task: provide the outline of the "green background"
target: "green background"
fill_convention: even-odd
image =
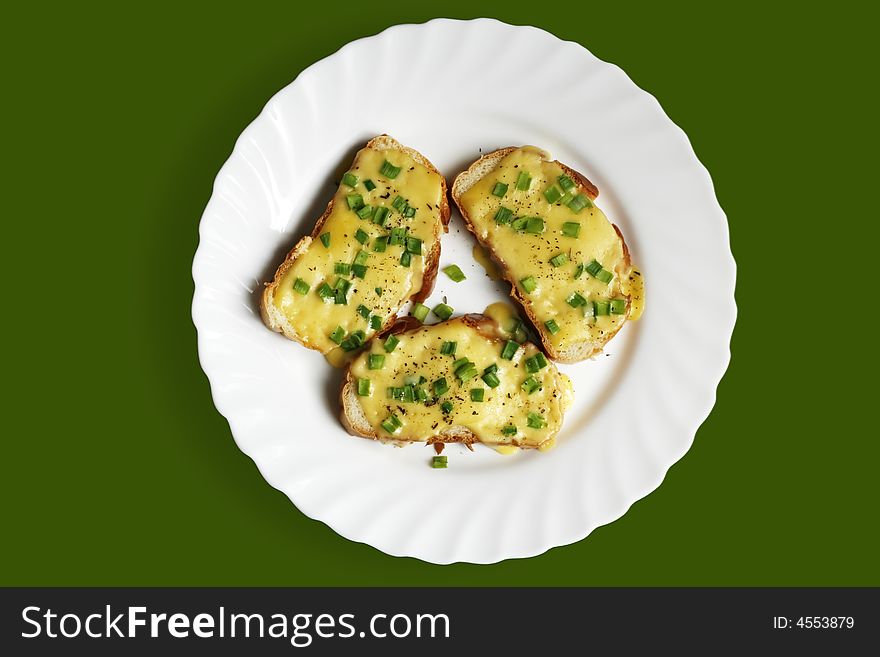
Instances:
[[[3,218],[5,420],[0,487],[3,502],[0,585],[878,585],[877,432],[871,406],[876,398],[872,259],[876,230],[874,115],[864,90],[876,85],[876,73],[858,69],[869,62],[869,20],[839,2],[827,13],[773,9],[771,3],[736,3],[729,8],[630,3],[510,4],[449,1],[442,10],[450,17],[488,16],[543,27],[624,68],[686,132],[713,178],[728,219],[737,263],[739,318],[732,344],[733,362],[718,391],[718,403],[686,457],[672,468],[661,488],[585,540],[530,559],[485,566],[438,566],[386,556],[372,548],[346,541],[303,515],[267,483],[234,444],[226,421],[216,412],[197,360],[195,331],[190,320],[191,260],[198,241],[197,225],[216,173],[241,132],[269,97],[315,60],[394,23],[419,22],[433,17],[417,3],[294,3],[81,5],[24,11],[25,2],[4,10]]]

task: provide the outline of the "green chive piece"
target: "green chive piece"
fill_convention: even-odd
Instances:
[[[613,278],[613,274],[605,269],[601,269],[595,276],[596,279],[606,284],[610,283]]]
[[[528,217],[521,217],[514,219],[511,223],[511,227],[515,230],[519,231],[524,230],[526,226],[528,221]]]
[[[421,322],[425,322],[424,321],[428,314],[430,309],[426,306],[418,302],[413,305],[411,309],[410,314]]]
[[[400,265],[408,268],[411,264],[412,253],[405,251],[401,254],[400,261]]]
[[[471,401],[476,402],[484,402],[485,389],[481,388],[474,388],[470,390],[470,395]]]
[[[432,465],[431,463],[432,468],[437,469],[446,469],[448,466],[447,456],[434,456],[432,459]]]
[[[488,374],[497,372],[498,371],[498,367],[496,363],[494,363],[484,369],[484,374]]]
[[[525,231],[532,234],[539,234],[543,233],[545,229],[545,225],[543,219],[539,217],[528,217],[525,227]]]
[[[617,298],[610,301],[610,314],[621,315],[625,314],[626,310],[626,300],[624,299]]]
[[[509,340],[504,346],[501,353],[501,358],[508,360],[512,360],[514,356],[520,347],[520,346],[517,342]]]
[[[506,184],[497,181],[492,190],[492,194],[498,197],[504,197],[508,190],[509,186]]]
[[[520,283],[526,293],[532,293],[537,287],[537,282],[534,276],[530,275],[520,280]]]
[[[562,226],[562,234],[568,237],[577,238],[579,235],[581,224],[577,222],[564,222]]]
[[[397,210],[402,212],[406,205],[406,201],[401,195],[397,195],[392,203],[392,207]]]
[[[382,206],[376,208],[372,218],[372,222],[379,225],[384,226],[387,218],[389,214],[389,208]]]
[[[448,401],[444,401],[446,402],[441,403],[441,409],[443,413],[448,414],[453,410],[453,406],[452,402]]]
[[[325,248],[329,248],[331,240],[331,233],[327,232],[320,235],[320,240],[324,246]]]
[[[374,182],[370,179],[366,179],[363,183],[363,184],[367,191],[371,191],[376,188],[376,186]]]
[[[374,289],[375,293],[379,296],[381,296],[383,292],[383,288],[381,287],[375,287]]]
[[[346,200],[348,205],[351,210],[357,211],[364,206],[364,202],[361,194],[351,194],[346,196]]]
[[[565,300],[572,308],[577,308],[586,304],[586,300],[583,296],[576,292],[574,292]]]
[[[610,302],[602,300],[598,300],[594,302],[595,308],[595,316],[604,316],[609,314],[610,310]]]
[[[428,400],[428,395],[424,388],[420,387],[415,390],[416,395],[416,399],[420,402],[424,402]]]
[[[442,270],[449,278],[455,282],[461,282],[467,279],[466,277],[458,265],[453,264],[446,267]]]
[[[558,324],[555,320],[551,319],[545,322],[544,324],[547,329],[550,333],[554,335],[559,332],[560,328]]]
[[[364,265],[355,264],[351,266],[352,274],[355,278],[356,277],[364,280],[368,267]]]
[[[384,343],[384,349],[386,353],[390,353],[394,351],[400,340],[397,336],[392,334],[387,337]]]
[[[368,220],[372,215],[374,211],[373,207],[369,205],[365,205],[356,212],[361,219]]]
[[[354,264],[359,265],[365,265],[369,258],[369,253],[366,251],[360,250],[357,254],[354,260]]]
[[[541,369],[548,366],[548,362],[545,357],[543,353],[539,352],[534,356],[538,364]]]
[[[521,388],[529,394],[532,394],[541,388],[540,382],[532,376],[528,376],[521,386]]]
[[[406,229],[402,227],[398,227],[396,228],[392,228],[390,234],[388,242],[389,245],[400,245],[404,244],[406,233]]]
[[[370,309],[365,306],[366,305],[361,304],[356,309],[358,314],[365,319],[368,319],[370,315]]]
[[[379,370],[384,368],[385,354],[370,354],[368,357],[368,369],[373,370]]]
[[[496,388],[500,383],[500,379],[493,371],[488,373],[484,373],[481,378],[490,388]]]
[[[528,372],[532,373],[536,373],[549,364],[542,353],[539,352],[533,356],[528,358],[524,361]]]
[[[381,423],[382,428],[389,434],[396,434],[403,426],[401,421],[395,414],[391,414],[388,418]]]
[[[341,326],[337,326],[329,335],[330,340],[337,344],[341,344],[345,335],[345,331]]]
[[[401,168],[393,165],[387,160],[385,160],[382,165],[380,169],[380,174],[390,179],[394,179],[400,174]]]
[[[527,423],[529,427],[537,429],[543,428],[546,426],[546,422],[542,415],[530,412],[527,417]]]
[[[355,234],[355,238],[359,243],[364,244],[368,241],[369,237],[367,233],[360,229],[358,229]]]
[[[446,304],[440,303],[434,307],[432,311],[436,316],[442,320],[447,320],[453,315],[454,309],[450,306]]]
[[[457,347],[457,342],[453,341],[443,342],[439,353],[446,355],[454,355],[456,351]]]
[[[359,396],[371,396],[372,390],[372,383],[370,379],[366,378],[359,378],[357,384],[357,391]]]
[[[563,190],[567,192],[575,187],[575,183],[568,175],[562,175],[557,178],[558,183]]]
[[[516,184],[516,189],[519,190],[524,191],[528,190],[531,184],[532,179],[530,175],[525,171],[521,171],[517,179]]]
[[[568,257],[566,253],[561,252],[550,258],[549,262],[555,267],[560,267],[568,262]]]
[[[574,279],[576,279],[580,278],[584,271],[585,271],[586,267],[583,263],[579,263],[576,268],[575,271],[574,275]]]
[[[374,240],[372,248],[374,252],[385,252],[387,246],[388,240],[387,236],[379,236]]]
[[[351,351],[360,348],[363,344],[365,340],[365,333],[361,330],[356,330],[348,335],[341,343],[342,348],[346,351]]]
[[[382,326],[382,320],[380,316],[376,315],[371,315],[369,321],[369,325],[372,330],[379,330]]]
[[[585,267],[586,271],[592,276],[595,277],[603,268],[599,262],[594,259]]]
[[[516,435],[517,431],[518,431],[516,425],[508,424],[501,428],[501,433],[506,436],[511,436]]]
[[[310,290],[310,286],[301,278],[297,278],[294,283],[293,288],[298,294],[302,295],[306,295]]]
[[[432,385],[435,396],[440,396],[444,394],[449,390],[449,386],[447,381],[445,377],[438,379],[434,381]]]
[[[343,175],[342,179],[342,183],[352,188],[356,186],[358,182],[358,177],[350,172],[348,172]]]
[[[544,191],[543,194],[548,203],[553,204],[557,202],[562,196],[562,192],[554,185],[552,185]]]
[[[452,366],[453,370],[455,370],[467,363],[471,362],[470,361],[467,357],[464,357],[457,359],[453,362]]]
[[[412,237],[407,237],[406,240],[406,246],[405,244],[406,251],[414,255],[422,255],[422,245],[423,243],[421,239]]]
[[[592,207],[592,202],[583,194],[576,194],[567,204],[568,206],[573,212],[578,213],[585,208]]]
[[[403,214],[405,218],[411,218],[415,217],[416,212],[416,208],[415,208],[411,206],[407,206],[404,211]]]
[[[505,224],[510,222],[513,216],[513,211],[503,206],[500,206],[494,217],[495,222],[499,224]]]
[[[476,367],[473,363],[467,363],[457,369],[455,373],[456,376],[462,383],[476,377],[478,374]]]
[[[330,300],[334,296],[334,292],[328,283],[324,282],[317,288],[317,293],[325,302]]]
[[[411,403],[415,401],[416,395],[413,386],[408,385],[403,388],[403,396],[402,398],[404,402]]]
[[[342,275],[346,276],[350,274],[351,269],[348,263],[337,262],[334,266],[334,273],[338,275]]]

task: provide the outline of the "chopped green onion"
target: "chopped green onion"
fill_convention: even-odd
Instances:
[[[392,334],[387,337],[384,343],[384,350],[389,353],[394,351],[399,342],[399,338],[395,335]]]
[[[575,271],[574,275],[574,279],[576,279],[580,278],[583,273],[584,272],[586,267],[583,263],[579,263],[576,268]]]
[[[504,346],[501,353],[501,358],[508,360],[512,360],[514,356],[520,347],[520,346],[517,342],[509,340]]]
[[[369,237],[367,233],[360,229],[358,229],[355,234],[355,238],[359,243],[364,244],[368,241]]]
[[[481,388],[474,388],[470,390],[470,395],[471,401],[476,402],[484,402],[485,389]]]
[[[365,338],[365,333],[361,330],[356,330],[348,335],[341,343],[342,348],[346,351],[351,351],[359,348],[363,345]]]
[[[610,313],[613,314],[620,315],[625,314],[626,310],[626,299],[612,299],[610,302]]]
[[[348,172],[343,175],[342,179],[342,183],[350,187],[355,187],[358,182],[358,177],[351,173],[352,172]]]
[[[606,284],[610,283],[613,278],[613,274],[605,269],[601,269],[595,276],[596,279]]]
[[[528,190],[531,184],[532,179],[530,175],[525,171],[521,171],[518,176],[516,183],[516,189],[519,190],[524,191]]]
[[[388,418],[381,423],[382,428],[389,434],[394,434],[398,432],[403,426],[401,421],[395,414],[391,414]]]
[[[549,262],[555,267],[560,267],[568,262],[568,257],[566,253],[561,252],[550,258]]]
[[[448,466],[447,456],[434,456],[432,459],[432,465],[431,463],[432,468],[437,469],[446,469]]]
[[[392,203],[392,207],[397,210],[402,212],[406,205],[406,201],[401,195],[397,195]]]
[[[484,373],[481,378],[489,387],[494,388],[498,387],[500,384],[500,378],[493,371],[488,373]]]
[[[383,288],[381,287],[375,287],[374,289],[375,293],[379,296],[381,296],[383,292]]]
[[[371,396],[372,390],[372,383],[370,379],[366,378],[359,378],[357,384],[357,391],[359,396]]]
[[[389,213],[389,207],[381,206],[376,208],[372,218],[372,222],[379,225],[384,226]]]
[[[337,344],[341,344],[345,335],[345,331],[341,326],[337,326],[329,335],[330,340]]]
[[[334,304],[339,305],[347,305],[347,297],[345,289],[336,289],[334,295]]]
[[[334,273],[338,275],[343,275],[345,276],[350,275],[351,268],[348,263],[337,262],[334,266]]]
[[[517,317],[512,319],[510,324],[510,328],[507,329],[509,333],[514,334],[518,332],[523,326],[523,322]]]
[[[447,320],[453,315],[454,309],[446,304],[440,303],[434,307],[432,311],[436,316],[442,320]]]
[[[382,320],[380,316],[376,315],[371,315],[369,319],[369,325],[372,330],[379,330],[382,326]]]
[[[566,192],[574,188],[576,183],[572,180],[569,176],[565,175],[560,175],[557,179],[561,188]]]
[[[576,194],[567,204],[568,206],[573,212],[578,213],[582,210],[587,207],[592,207],[592,202],[583,194]]]
[[[542,353],[539,352],[533,356],[528,358],[524,361],[528,372],[533,373],[537,373],[541,369],[548,365],[546,359]]]
[[[368,369],[373,370],[379,370],[384,368],[385,354],[370,354],[368,357]]]
[[[391,228],[388,244],[391,245],[400,245],[404,244],[406,233],[406,229],[402,227]]]
[[[421,239],[413,237],[407,237],[406,240],[406,246],[405,244],[406,251],[414,255],[422,255],[422,245],[423,243]]]
[[[368,267],[364,265],[355,264],[351,266],[352,271],[352,275],[357,278],[364,279],[367,271]]]
[[[529,427],[537,429],[543,428],[546,426],[546,422],[542,415],[530,412],[527,417],[527,423]]]
[[[526,293],[532,293],[537,287],[537,283],[536,279],[532,276],[528,276],[520,280],[520,283]]]
[[[449,390],[449,386],[447,381],[445,377],[438,379],[434,381],[432,385],[434,393],[437,396],[443,395]]]
[[[610,302],[602,300],[598,300],[594,302],[595,308],[595,312],[596,316],[604,316],[609,314],[610,310]]]
[[[348,205],[351,210],[357,211],[364,206],[364,202],[361,194],[351,194],[346,196],[346,200]]]
[[[416,208],[415,208],[411,206],[407,206],[404,211],[403,214],[405,218],[412,218],[415,216],[416,212]]]
[[[513,215],[513,211],[503,206],[500,206],[493,219],[499,224],[505,224],[510,222]]]
[[[449,278],[455,282],[461,282],[467,279],[462,271],[457,265],[453,264],[446,267],[442,270]]]
[[[366,179],[363,183],[363,184],[367,191],[371,191],[376,188],[376,186],[374,182],[370,179]]]
[[[320,240],[324,246],[325,248],[329,248],[331,239],[331,233],[327,232],[320,235]]]
[[[565,300],[571,307],[576,308],[585,305],[587,301],[583,296],[576,292],[574,292]]]
[[[516,434],[518,430],[516,426],[511,424],[508,424],[501,428],[501,433],[506,436],[511,436]]]
[[[416,395],[414,386],[408,385],[403,388],[403,396],[402,398],[404,402],[413,403],[416,399]]]
[[[466,357],[462,357],[462,358],[457,359],[453,362],[452,366],[453,370],[454,370],[467,363],[471,361]]]
[[[320,285],[317,290],[317,294],[325,301],[330,300],[334,295],[334,290],[325,282]]]
[[[603,268],[599,262],[594,259],[585,267],[586,271],[592,276],[595,277]]]
[[[543,219],[539,217],[528,217],[524,228],[526,232],[534,234],[540,234],[544,232],[545,226]]]
[[[366,220],[370,218],[374,212],[374,208],[369,205],[365,205],[357,211],[357,215],[362,219]]]
[[[404,251],[401,255],[400,260],[400,264],[405,267],[409,267],[411,264],[411,260],[412,256],[410,252]]]
[[[359,315],[365,319],[368,319],[371,313],[369,308],[362,304],[359,304],[356,310]]]
[[[380,174],[390,179],[394,179],[400,174],[401,168],[393,165],[387,160],[385,160],[382,165],[380,169]]]
[[[521,388],[529,394],[532,394],[541,388],[540,382],[532,376],[528,376],[525,380],[521,386]]]
[[[384,252],[386,249],[388,241],[388,236],[379,236],[374,240],[373,245],[373,252]]]
[[[348,291],[351,285],[350,281],[340,277],[334,282],[333,289],[347,294]]]
[[[563,235],[574,238],[577,238],[579,235],[581,224],[577,222],[564,222],[562,226],[562,231]]]
[[[562,196],[562,194],[558,188],[554,185],[549,186],[543,193],[548,203],[553,204],[557,202]]]
[[[426,306],[418,302],[413,305],[411,309],[410,314],[421,322],[425,322],[424,321],[428,314],[430,309]]]
[[[545,322],[544,324],[547,329],[551,334],[555,334],[559,332],[560,328],[558,324],[555,320],[551,319]]]
[[[513,220],[511,224],[512,228],[517,231],[524,230],[526,226],[528,221],[528,217],[520,217]]]
[[[295,291],[301,295],[305,295],[310,291],[310,287],[302,278],[297,278],[294,283],[293,288]]]
[[[468,362],[458,368],[455,372],[456,377],[462,382],[469,380],[477,376],[478,373],[476,367],[472,362]]]
[[[487,366],[484,370],[484,374],[494,373],[498,371],[498,367],[496,363],[494,363],[489,366]]]
[[[439,353],[446,355],[454,355],[456,351],[457,347],[457,342],[453,341],[443,342]]]
[[[441,403],[441,409],[444,413],[449,414],[453,410],[453,406],[452,402],[448,401],[444,401],[446,402]]]
[[[369,253],[366,251],[360,250],[356,256],[354,260],[354,264],[359,265],[365,265],[369,258]]]
[[[428,395],[424,388],[419,387],[414,390],[416,397],[417,401],[424,402],[428,400]]]
[[[506,183],[496,182],[492,190],[492,194],[498,197],[504,197],[509,187]]]

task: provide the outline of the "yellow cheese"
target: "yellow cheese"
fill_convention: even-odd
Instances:
[[[550,362],[536,373],[528,373],[525,361],[540,352],[531,342],[521,346],[511,360],[502,359],[501,353],[506,341],[494,323],[486,319],[482,320],[483,331],[476,330],[470,319],[461,317],[398,335],[399,343],[392,352],[386,353],[383,341],[374,341],[370,348],[351,363],[351,373],[355,380],[370,379],[371,395],[358,397],[366,418],[382,439],[404,441],[425,441],[453,428],[471,430],[480,442],[493,446],[539,447],[547,444],[560,429],[564,414],[574,394],[570,380]],[[388,387],[403,388],[408,384],[423,388],[427,395],[427,402],[405,402],[389,397]],[[453,363],[464,356],[475,364],[477,375],[463,383],[456,376]],[[493,389],[482,380],[484,369],[496,363],[499,385]],[[380,425],[393,414],[398,418],[402,426],[392,434]],[[521,387],[530,375],[541,383],[541,388],[530,394]],[[369,369],[370,354],[385,357],[382,369]],[[436,396],[433,383],[444,377],[449,388],[447,392]],[[541,428],[530,427],[528,421],[530,413],[540,416],[546,424]],[[442,344],[455,341],[457,345],[454,356],[441,353]],[[471,400],[471,389],[483,389],[483,402]],[[501,428],[510,425],[516,426],[516,433],[504,435]],[[447,400],[453,404],[451,412],[445,413],[440,405]],[[492,338],[486,338],[485,330],[491,331]]]
[[[299,256],[285,273],[274,295],[274,304],[287,318],[298,335],[325,354],[338,347],[328,336],[338,326],[347,334],[361,329],[367,339],[377,331],[356,311],[362,304],[383,327],[407,299],[422,287],[425,257],[436,243],[442,230],[440,211],[442,190],[441,177],[417,162],[404,152],[393,150],[378,151],[366,148],[358,153],[349,171],[359,179],[353,188],[343,182],[334,196],[333,208],[319,232],[331,234],[329,247],[325,247],[319,239],[312,240],[306,251]],[[332,287],[339,276],[333,272],[336,262],[351,266],[359,252],[365,252],[367,269],[363,280],[351,274],[342,277],[352,283],[345,305],[319,296],[318,289],[324,282]],[[410,236],[422,239],[422,255],[412,255],[409,267],[400,264],[405,245],[388,245],[384,252],[374,251],[376,237],[387,235],[393,227],[406,227]],[[358,193],[367,206],[389,208],[385,225],[381,226],[361,217],[349,207],[347,196]],[[416,211],[414,217],[408,218],[392,205],[399,195]],[[393,180],[384,176],[379,172],[386,160],[401,170]],[[299,278],[310,287],[305,295],[295,292],[294,285]],[[359,228],[368,237],[363,245],[355,237]],[[362,183],[372,180],[377,187],[369,192]],[[333,356],[330,361],[340,365],[344,359]]]
[[[563,192],[558,179],[566,173],[557,162],[548,161],[547,153],[533,147],[524,147],[513,151],[499,161],[496,167],[462,195],[459,201],[471,220],[480,241],[491,245],[495,254],[505,265],[509,278],[516,284],[540,327],[548,320],[555,320],[560,330],[554,334],[547,332],[549,341],[558,351],[563,351],[585,340],[602,341],[605,334],[616,331],[632,310],[628,294],[630,269],[626,262],[622,240],[607,217],[592,202],[577,212],[564,203],[565,199],[550,204],[543,193],[551,187]],[[513,217],[540,217],[543,221],[543,231],[539,234],[518,230],[510,223],[497,223],[495,217],[501,207],[507,208]],[[594,318],[585,315],[585,308],[592,308],[592,301],[604,302],[612,299],[627,299],[627,313],[602,315]],[[607,284],[585,272],[575,279],[578,266],[590,264],[594,260],[615,277]],[[565,222],[579,223],[578,237],[569,237],[562,232]],[[577,292],[591,304],[573,308],[566,300]],[[517,181],[522,171],[532,177],[527,190],[517,189]],[[537,286],[531,293],[527,293],[520,280],[532,276]],[[507,190],[501,198],[493,193],[496,183],[507,184]],[[550,259],[562,253],[566,260],[560,267],[551,264]],[[576,187],[571,193],[586,193]],[[621,282],[627,282],[626,291]]]
[[[478,243],[473,246],[472,255],[475,261],[482,266],[487,276],[493,280],[501,280],[501,274],[496,263],[491,258],[485,249]]]

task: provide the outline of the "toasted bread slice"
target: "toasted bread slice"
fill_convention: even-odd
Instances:
[[[355,435],[392,442],[466,443],[480,442],[497,447],[547,448],[562,426],[563,416],[573,397],[571,381],[531,343],[520,344],[506,340],[496,322],[481,314],[469,314],[432,325],[413,324],[412,318],[396,325],[385,339],[377,337],[347,368],[341,392],[341,422]],[[454,354],[447,345],[455,342]]]
[[[440,256],[440,236],[446,229],[450,213],[445,179],[425,156],[384,134],[370,140],[356,156],[351,167],[310,235],[301,239],[278,268],[271,283],[266,284],[261,300],[261,315],[267,327],[326,355],[341,346],[351,352],[373,335],[388,327],[405,301],[426,299],[433,287]]]
[[[622,234],[593,203],[599,191],[586,177],[534,147],[508,147],[483,156],[455,179],[451,193],[468,228],[500,267],[503,276],[512,286],[510,294],[521,306],[535,328],[545,351],[552,359],[562,362],[576,362],[595,356],[619,330],[632,312],[634,293],[641,308],[641,275],[633,270],[628,249]]]

